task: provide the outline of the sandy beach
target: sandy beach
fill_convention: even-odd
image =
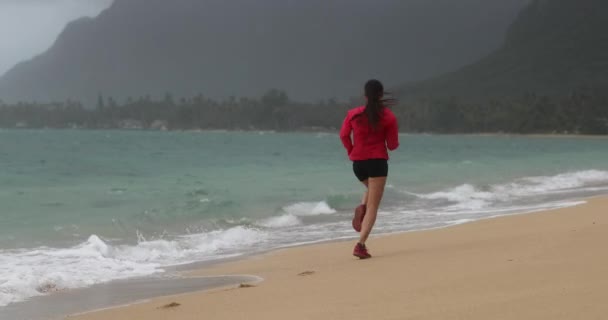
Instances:
[[[71,317],[78,320],[165,319],[185,320],[196,319],[496,319],[608,319],[608,249],[608,198],[593,198],[584,205],[564,209],[489,219],[443,229],[375,237],[368,244],[374,259],[360,261],[351,256],[354,241],[329,243],[286,249],[194,272],[195,275],[251,274],[263,277],[265,281],[246,288],[229,288],[155,299],[144,303]],[[179,306],[162,308],[175,301]]]

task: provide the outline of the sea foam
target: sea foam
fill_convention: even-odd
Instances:
[[[254,245],[265,240],[267,234],[261,231],[238,226],[230,229],[183,236],[170,240],[143,241],[135,245],[112,246],[95,235],[90,236],[87,241],[73,247],[64,249],[43,247],[34,249],[0,251],[0,307],[51,292],[74,288],[79,288],[110,281],[150,275],[163,272],[163,266],[206,260],[206,259],[237,254],[244,248]]]
[[[336,213],[336,210],[330,207],[324,200],[320,202],[300,202],[284,207],[283,210],[287,213],[296,216],[311,216],[332,214]]]
[[[579,192],[608,190],[608,172],[596,170],[587,170],[583,171],[571,172],[550,176],[525,177],[509,183],[492,185],[483,187],[476,186],[469,184],[465,184],[441,191],[427,194],[416,194],[419,198],[431,200],[443,200],[450,203],[449,209],[456,210],[478,210],[495,206],[498,203],[510,201],[529,197],[533,197],[563,193],[575,191]]]

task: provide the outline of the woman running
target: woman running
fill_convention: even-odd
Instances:
[[[356,177],[364,184],[367,189],[362,198],[361,205],[356,208],[352,224],[354,229],[361,233],[359,242],[355,246],[353,255],[361,259],[371,258],[366,246],[366,242],[376,221],[377,214],[384,190],[388,173],[388,155],[387,148],[392,151],[399,147],[397,119],[393,113],[388,107],[395,102],[391,99],[384,99],[384,89],[382,83],[377,80],[369,80],[365,86],[366,105],[355,108],[349,111],[345,119],[340,132],[340,137],[350,159],[353,163],[353,170]]]

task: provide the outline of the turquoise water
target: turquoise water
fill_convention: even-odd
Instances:
[[[194,132],[2,130],[0,136],[0,306],[57,289],[86,286],[111,280],[160,273],[165,266],[196,261],[215,259],[295,244],[356,236],[349,226],[351,213],[363,190],[352,174],[350,164],[336,134],[319,133],[225,132]],[[451,225],[494,215],[572,205],[580,196],[605,193],[608,188],[608,140],[579,138],[538,138],[524,137],[403,135],[401,148],[391,156],[389,184],[376,232],[392,232]]]

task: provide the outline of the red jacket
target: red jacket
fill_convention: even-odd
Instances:
[[[398,126],[396,118],[392,111],[386,107],[382,109],[380,119],[377,128],[373,129],[368,122],[367,116],[365,113],[365,106],[360,106],[349,111],[345,119],[340,132],[340,137],[342,142],[348,153],[350,160],[354,161],[374,159],[389,159],[387,148],[391,151],[397,149],[399,145]],[[354,132],[353,136],[354,142],[351,139],[351,132]]]

